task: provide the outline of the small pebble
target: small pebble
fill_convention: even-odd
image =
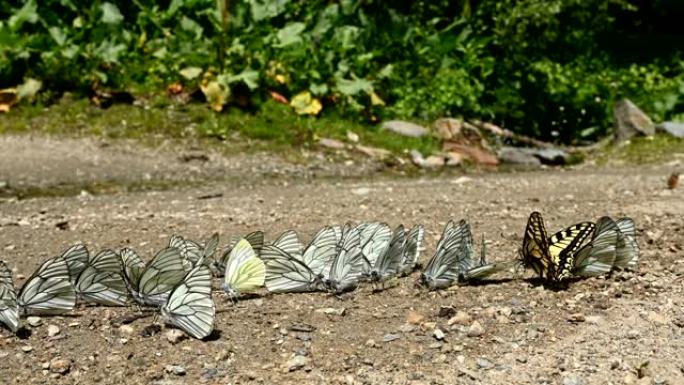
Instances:
[[[400,336],[396,334],[387,334],[383,336],[383,342],[390,342],[396,340],[400,338]]]
[[[485,333],[485,329],[484,328],[478,321],[474,321],[469,328],[467,334],[468,337],[477,337],[481,336]]]
[[[564,376],[562,380],[562,385],[583,385],[584,383],[583,379],[580,376],[572,374],[571,374]]]
[[[187,373],[185,368],[181,366],[177,365],[167,365],[164,370],[168,373],[173,373],[174,375],[181,376],[185,375]]]
[[[309,363],[310,359],[308,357],[300,355],[295,355],[294,357],[287,362],[285,364],[283,368],[284,373],[285,372],[291,372],[302,368]]]
[[[445,334],[441,329],[437,328],[433,331],[433,337],[439,341],[444,340],[445,336]]]
[[[119,331],[124,334],[128,334],[129,335],[134,334],[135,330],[134,329],[131,325],[123,325],[119,327]]]
[[[60,358],[55,358],[50,361],[50,371],[54,373],[63,374],[65,374],[69,372],[71,366],[71,362],[68,360]]]
[[[168,342],[172,344],[176,344],[187,338],[187,335],[182,331],[178,329],[170,329],[165,333],[165,337]]]
[[[58,326],[51,324],[47,326],[47,333],[49,337],[53,337],[59,334],[60,333],[60,329]]]
[[[40,317],[34,316],[29,316],[31,317],[27,317],[26,321],[30,326],[35,327],[39,326],[42,324],[42,320]]]

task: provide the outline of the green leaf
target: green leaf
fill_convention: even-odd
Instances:
[[[66,40],[66,35],[62,29],[58,27],[53,27],[48,28],[48,31],[50,35],[57,44],[58,46],[62,46],[65,44]]]
[[[17,87],[17,99],[21,100],[27,99],[31,101],[40,90],[42,86],[42,82],[38,80],[31,78],[27,78],[23,84]]]
[[[240,73],[236,75],[230,76],[228,80],[229,83],[242,82],[246,84],[251,90],[258,88],[259,72],[251,69],[245,69]]]
[[[293,22],[295,23],[290,23],[283,28],[278,31],[277,36],[279,43],[275,46],[282,48],[294,44],[302,42],[302,38],[301,34],[306,27],[304,23],[298,22]]]
[[[39,16],[37,12],[37,6],[34,0],[29,0],[31,1],[26,2],[22,8],[18,10],[15,14],[10,17],[8,21],[8,25],[11,30],[18,30],[26,22],[31,24],[35,24],[38,20]]]
[[[181,20],[181,28],[184,30],[195,34],[195,39],[198,40],[202,37],[203,33],[203,29],[200,24],[186,16],[183,16]]]
[[[250,4],[251,15],[253,20],[257,22],[263,20],[272,18],[278,16],[286,10],[286,6],[291,0],[251,0],[247,2]]]
[[[184,0],[172,0],[170,3],[168,8],[166,12],[167,15],[170,16],[174,15],[178,10],[179,9],[183,6]]]
[[[383,78],[387,78],[391,76],[393,72],[394,68],[395,67],[391,64],[388,64],[381,69],[378,74],[378,78],[382,79]]]
[[[115,25],[120,24],[124,18],[119,9],[116,5],[108,2],[106,2],[101,5],[102,15],[101,21],[106,24]]]
[[[327,84],[323,83],[321,84],[310,84],[309,89],[313,95],[323,95],[327,94],[329,89],[328,88]]]
[[[179,72],[181,76],[188,80],[192,80],[197,78],[202,74],[203,70],[202,68],[198,67],[187,67],[185,68],[180,70]]]
[[[350,96],[354,96],[359,94],[363,92],[370,94],[373,90],[372,82],[362,78],[358,78],[352,75],[353,79],[349,80],[349,79],[338,78],[336,81],[336,86],[338,91],[344,95]]]

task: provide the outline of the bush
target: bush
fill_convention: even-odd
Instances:
[[[258,104],[271,90],[289,97],[307,90],[338,113],[372,121],[389,116],[428,120],[445,115],[491,120],[519,132],[565,142],[602,136],[609,130],[614,100],[628,96],[659,120],[684,113],[684,67],[680,45],[658,46],[664,35],[680,42],[684,35],[675,27],[684,10],[676,1],[606,0],[588,2],[581,0],[498,0],[420,1],[342,0],[338,1],[246,0],[95,1],[84,7],[71,0],[12,1],[0,10],[0,87],[17,85],[24,78],[39,78],[54,95],[69,89],[86,93],[97,87],[153,91],[179,80],[191,88],[215,79],[231,98],[248,97]]]

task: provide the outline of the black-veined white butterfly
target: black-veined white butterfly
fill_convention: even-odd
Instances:
[[[363,275],[366,265],[361,250],[359,230],[355,228],[351,228],[347,225],[342,232],[343,236],[337,247],[337,253],[330,267],[330,271],[326,280],[326,286],[330,292],[337,293],[355,289]]]
[[[306,292],[324,289],[324,281],[333,259],[337,253],[337,241],[334,229],[330,227],[325,227],[318,232],[302,254],[300,243],[294,232],[287,232],[272,244],[264,247],[261,256],[266,265],[266,288],[271,292],[283,293],[288,292]]]
[[[245,239],[240,239],[233,248],[227,261],[222,288],[233,300],[237,298],[243,293],[253,291],[258,288],[263,286],[265,281],[265,266],[263,261],[259,259],[249,242]]]
[[[385,252],[376,259],[375,263],[371,268],[368,276],[371,282],[384,282],[397,275],[400,265],[403,261],[407,235],[403,225],[399,225],[394,231]]]
[[[208,264],[212,262],[218,246],[219,240],[218,234],[214,233],[205,243],[204,247],[200,246],[197,242],[184,238],[178,235],[173,235],[169,242],[169,247],[174,247],[179,249],[187,269],[189,267],[191,268],[200,263]]]
[[[614,267],[631,270],[637,270],[640,249],[637,241],[634,221],[628,217],[620,218],[615,221],[620,231],[616,251],[616,256],[614,264]]]
[[[449,287],[458,280],[460,273],[466,270],[471,259],[473,250],[472,244],[473,242],[469,224],[463,220],[456,224],[450,220],[446,225],[437,246],[435,253],[426,266],[421,275],[421,283],[425,286],[432,290]]]
[[[580,277],[587,277],[596,276],[609,273],[613,267],[616,257],[616,249],[620,233],[618,225],[610,218],[605,216],[598,219],[590,241],[576,252],[574,259],[573,275]]]
[[[74,284],[78,277],[88,264],[89,257],[89,253],[86,247],[82,244],[76,244],[67,249],[58,257],[66,261],[69,272],[69,278]]]
[[[355,228],[359,231],[360,241],[361,253],[365,263],[365,272],[368,277],[375,268],[377,275],[377,270],[375,266],[378,259],[385,255],[392,237],[392,232],[390,228],[387,224],[379,222],[372,222],[368,223],[362,223]]]
[[[139,305],[148,306],[159,306],[165,303],[171,291],[187,274],[180,251],[174,247],[167,247],[158,252],[152,260],[146,265],[138,255],[132,249],[126,248],[122,249],[120,253],[123,264],[124,280],[131,296]]]
[[[73,309],[76,301],[76,294],[73,286],[70,280],[70,271],[66,259],[61,256],[51,258],[45,261],[32,275],[23,285],[17,296],[17,303],[20,316],[33,315],[51,315],[64,313]]]
[[[12,332],[16,332],[19,327],[19,315],[17,301],[17,297],[12,277],[12,272],[3,261],[0,261],[0,322],[7,326]]]
[[[405,244],[402,253],[402,260],[399,267],[398,276],[405,276],[410,274],[415,270],[418,265],[418,260],[421,253],[425,249],[424,244],[424,229],[423,225],[416,225],[407,233]]]
[[[166,302],[161,309],[162,316],[165,321],[181,329],[194,338],[201,339],[210,335],[214,331],[215,305],[211,295],[212,290],[211,283],[211,272],[208,266],[199,263],[173,288]]]
[[[462,264],[466,269],[459,274],[459,281],[468,282],[481,280],[501,271],[511,268],[517,265],[518,261],[514,260],[491,263],[487,263],[486,258],[487,251],[484,236],[481,241],[481,252],[479,261],[472,258],[475,253],[471,252],[466,255],[472,259]],[[472,235],[470,237],[472,240]]]
[[[233,249],[240,239],[244,239],[248,241],[256,255],[259,256],[264,244],[264,233],[261,231],[255,231],[246,235],[242,238],[232,238],[227,248],[225,249],[220,258],[216,259],[210,266],[212,271],[215,275],[220,277],[224,275],[227,263]]]
[[[112,250],[104,250],[90,258],[87,266],[78,277],[75,284],[75,288],[78,298],[86,301],[108,306],[124,306],[127,302],[129,297],[127,288],[124,279],[121,257]]]

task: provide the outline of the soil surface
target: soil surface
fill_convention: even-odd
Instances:
[[[229,236],[261,228],[270,240],[286,229],[296,229],[306,241],[321,225],[382,219],[390,225],[424,223],[427,247],[421,258],[424,263],[434,251],[437,239],[448,219],[469,219],[476,239],[484,236],[490,261],[516,258],[528,214],[535,209],[543,212],[549,231],[604,215],[633,217],[637,224],[641,255],[639,272],[573,282],[567,290],[554,291],[538,284],[526,273],[507,272],[487,284],[430,292],[414,286],[418,272],[375,294],[369,285],[339,297],[322,293],[271,295],[265,293],[233,303],[217,291],[216,334],[206,341],[186,339],[173,343],[168,340],[169,326],[149,336],[152,315],[124,325],[124,318],[139,313],[136,308],[79,307],[67,316],[41,317],[39,326],[27,326],[31,336],[16,337],[4,329],[0,330],[0,382],[10,384],[64,383],[189,384],[566,384],[684,384],[684,189],[667,190],[665,182],[674,164],[636,167],[555,169],[532,172],[474,172],[397,178],[373,171],[379,166],[353,159],[333,164],[325,155],[310,154],[305,162],[292,163],[272,155],[259,154],[226,156],[174,144],[153,149],[125,142],[106,143],[88,139],[49,139],[42,137],[11,136],[0,140],[0,255],[13,270],[18,287],[46,257],[56,255],[73,243],[83,242],[91,249],[133,247],[148,259],[176,233],[201,241],[217,230],[226,243]],[[169,182],[143,189],[113,189],[111,194],[91,194],[88,185],[128,186],[156,180]],[[54,197],[44,191],[72,185]],[[18,191],[36,191],[35,197],[21,196]]]

